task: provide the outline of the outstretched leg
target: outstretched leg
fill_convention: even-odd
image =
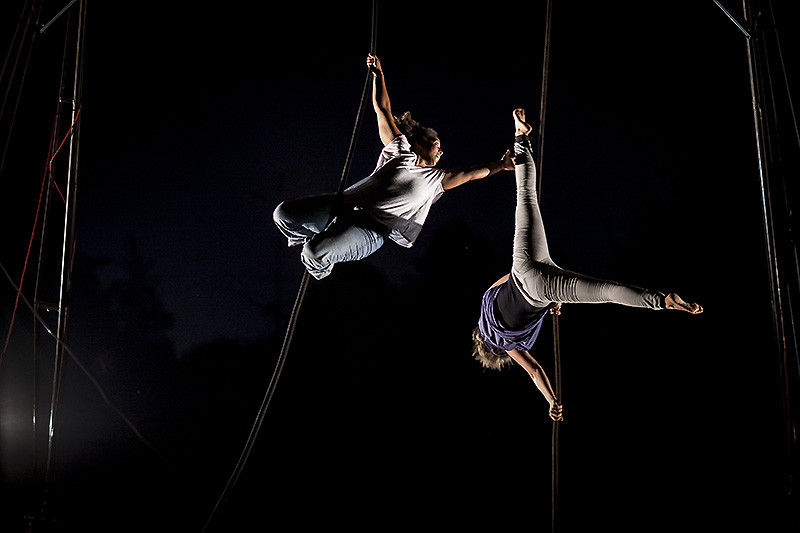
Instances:
[[[515,269],[522,269],[527,262],[532,261],[553,264],[550,256],[543,222],[538,200],[536,167],[533,157],[528,134],[532,131],[532,127],[525,121],[525,113],[523,109],[515,109],[513,113],[515,125],[514,155],[516,163],[515,172],[517,195],[515,213],[515,230],[513,254],[513,265]]]
[[[539,306],[553,302],[568,303],[614,303],[628,306],[655,309],[665,309],[665,297],[663,293],[613,281],[595,278],[543,263],[531,263],[523,278],[528,294],[540,303],[535,305]]]
[[[544,307],[554,302],[569,303],[610,303],[654,309],[678,309],[693,313],[703,312],[698,304],[688,304],[674,294],[665,297],[663,293],[607,280],[597,279],[560,268],[552,260],[550,256],[538,199],[536,184],[536,169],[528,135],[533,129],[525,120],[524,109],[515,109],[513,115],[515,126],[514,154],[516,161],[517,202],[515,212],[515,229],[512,274],[514,281],[528,301],[536,307]]]

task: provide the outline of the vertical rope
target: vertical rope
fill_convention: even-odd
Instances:
[[[351,136],[347,155],[340,179],[337,191],[337,196],[341,196],[344,190],[352,162],[352,156],[359,134],[364,111],[366,109],[369,97],[372,78],[370,70],[368,69],[362,91],[360,103],[356,116],[354,127]],[[376,55],[377,23],[377,0],[372,0],[370,46],[370,52]]]
[[[305,269],[300,284],[289,319],[281,350],[272,376],[244,448],[234,469],[228,481],[204,526],[202,532],[206,531],[220,508],[227,499],[238,481],[253,448],[275,390],[286,360],[293,336],[299,311],[305,296],[306,290],[311,276]],[[337,189],[337,196],[341,196],[344,190],[349,172],[352,164],[352,160],[365,109],[368,103],[371,78],[371,72],[367,68],[367,75],[363,88],[353,130],[350,139],[349,147]],[[376,50],[377,28],[377,6],[378,0],[372,0],[370,43],[370,52],[374,54]]]
[[[552,0],[548,0],[546,7],[546,18],[544,42],[543,52],[542,75],[542,82],[540,98],[540,102],[538,130],[538,149],[537,153],[538,175],[537,192],[541,200],[543,166],[544,136],[545,127],[546,105],[549,69],[550,47]]]
[[[371,16],[372,14],[371,23],[370,51],[373,55],[377,53],[377,31],[378,27],[377,23],[378,17],[378,4],[377,0],[372,0],[372,7]]]
[[[551,531],[555,533],[559,530],[559,429],[560,425],[559,422],[553,421],[552,429],[551,452]],[[555,394],[561,403],[561,369],[560,346],[560,327],[558,315],[553,315],[553,335],[555,367],[554,384]]]
[[[537,190],[540,200],[542,187],[545,123],[547,94],[549,73],[552,9],[552,0],[548,0],[546,6],[546,17],[542,69],[542,82],[540,100],[538,131],[538,144],[537,159],[538,169]],[[553,420],[551,440],[551,532],[556,533],[559,528],[559,422]],[[552,314],[553,330],[554,366],[554,393],[561,403],[561,364],[559,315]]]

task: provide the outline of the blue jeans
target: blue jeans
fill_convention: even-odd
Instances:
[[[301,260],[311,275],[318,280],[330,274],[334,265],[340,262],[360,260],[377,251],[384,243],[389,232],[388,228],[364,212],[340,205],[335,194],[325,194],[287,201],[278,205],[273,214],[273,220],[282,233],[287,237],[289,246],[302,245]]]

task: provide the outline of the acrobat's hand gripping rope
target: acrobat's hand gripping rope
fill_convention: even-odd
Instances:
[[[290,315],[286,332],[280,353],[272,376],[244,448],[234,469],[222,493],[216,503],[204,527],[203,532],[207,530],[215,515],[229,496],[237,482],[242,472],[252,450],[261,427],[285,363],[293,335],[298,315],[311,275],[305,270],[302,277],[297,295]],[[353,155],[364,113],[369,97],[369,91],[372,74],[368,69],[351,137],[346,159],[344,164],[337,191],[337,197],[341,197],[343,193],[352,162]],[[373,0],[371,25],[370,50],[371,54],[376,54],[377,26],[377,0]]]

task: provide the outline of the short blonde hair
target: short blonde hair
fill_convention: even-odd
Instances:
[[[485,368],[495,370],[501,370],[514,361],[505,351],[499,353],[491,349],[484,341],[479,328],[476,326],[473,330],[472,334],[473,346],[473,358],[479,362]]]

